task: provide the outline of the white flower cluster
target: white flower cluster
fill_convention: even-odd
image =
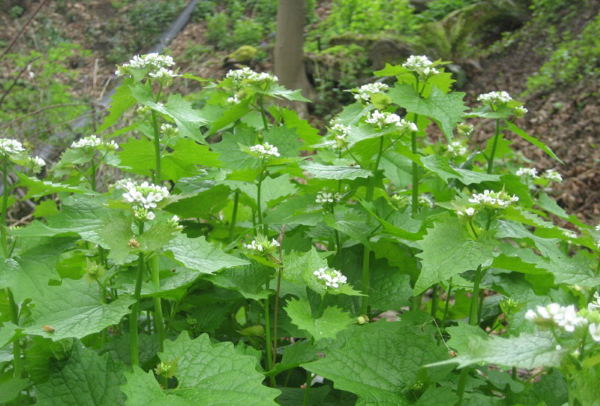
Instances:
[[[505,104],[511,101],[512,97],[505,91],[496,91],[483,94],[479,95],[477,100],[485,104],[492,105],[498,105]]]
[[[340,284],[344,284],[347,283],[347,279],[340,271],[332,269],[326,268],[320,268],[312,273],[317,276],[318,280],[323,281],[326,287],[339,288]]]
[[[342,197],[341,194],[337,193],[332,193],[327,191],[327,188],[325,188],[320,192],[318,193],[316,197],[315,202],[320,204],[323,205],[328,205],[336,203],[340,201]]]
[[[125,190],[123,197],[125,201],[132,204],[137,218],[144,220],[153,220],[155,217],[154,213],[148,210],[157,208],[157,204],[169,196],[167,188],[155,185],[145,181],[140,184],[131,180],[124,180],[118,182],[116,186],[120,189]]]
[[[516,175],[525,178],[531,178],[535,179],[538,178],[537,171],[537,169],[533,168],[519,168],[516,173]]]
[[[163,67],[161,67],[155,72],[149,72],[149,76],[154,79],[163,80],[169,79],[172,78],[180,76],[176,74],[175,74],[173,70],[167,69]]]
[[[45,166],[45,162],[42,158],[35,156],[37,157],[29,157],[27,161],[27,164],[31,170],[35,173],[39,173],[40,172],[42,167]]]
[[[267,142],[263,144],[258,144],[250,147],[250,151],[254,154],[260,158],[280,157],[280,153],[278,152],[278,148],[272,145]]]
[[[357,92],[353,97],[358,101],[365,102],[369,102],[372,94],[385,93],[388,89],[388,85],[381,83],[374,83],[370,84],[366,84],[355,90]]]
[[[176,215],[174,215],[171,219],[167,221],[168,223],[176,229],[180,230],[184,227],[179,224],[180,218]]]
[[[528,109],[522,106],[518,106],[513,109],[513,113],[514,113],[516,117],[520,118],[525,116],[528,112]]]
[[[162,124],[160,127],[161,132],[163,132],[166,136],[170,137],[179,135],[179,128],[175,127],[170,124]]]
[[[594,296],[594,300],[588,304],[588,310],[591,311],[600,310],[600,294],[599,292],[595,292]]]
[[[71,148],[75,149],[86,148],[95,148],[114,151],[119,148],[118,144],[113,140],[109,142],[104,142],[95,135],[90,135],[79,140],[75,141],[71,144]]]
[[[402,66],[418,74],[421,79],[426,79],[430,76],[436,75],[440,72],[432,66],[434,64],[425,56],[419,56],[411,55],[407,60]]]
[[[557,183],[562,182],[563,178],[562,177],[557,171],[553,170],[546,170],[542,176],[544,178]]]
[[[280,246],[279,242],[273,238],[270,242],[266,239],[260,239],[259,237],[258,241],[254,240],[249,244],[244,244],[244,248],[250,251],[254,251],[254,252],[259,254],[268,253],[273,251]]]
[[[115,73],[118,76],[129,73],[127,68],[140,69],[150,69],[149,73],[151,77],[161,77],[165,76],[170,77],[177,76],[170,70],[165,69],[176,64],[171,56],[163,55],[156,53],[150,53],[142,56],[136,55],[127,63],[122,65]]]
[[[564,230],[566,231],[563,231],[564,236],[570,239],[577,239],[578,237],[577,233],[574,232],[569,230]]]
[[[577,327],[588,325],[588,320],[584,317],[578,315],[574,305],[562,306],[556,303],[553,303],[547,306],[537,306],[537,311],[532,310],[528,310],[525,315],[526,319],[544,327],[557,327],[567,332],[574,332]]]
[[[469,151],[468,148],[459,141],[453,141],[447,146],[448,152],[452,153],[453,155],[457,157],[459,156],[463,156],[467,155]]]
[[[240,101],[237,96],[238,95],[233,95],[235,96],[230,97],[227,99],[227,103],[234,104],[239,104],[240,102]]]
[[[18,154],[25,151],[24,147],[19,141],[11,139],[2,138],[0,141],[0,154],[5,155],[13,155]]]
[[[382,113],[376,110],[368,114],[366,122],[375,126],[380,129],[382,129],[388,125],[392,125],[396,126],[400,130],[408,130],[414,132],[418,130],[417,126],[413,123],[400,118],[398,115],[391,113],[386,112]]]
[[[418,198],[418,200],[419,204],[432,208],[434,207],[434,204],[430,197],[429,197],[425,195],[420,195]]]
[[[461,217],[472,217],[475,215],[476,211],[473,207],[470,207],[463,210],[460,210],[460,209],[456,211],[457,215]]]
[[[516,202],[520,199],[516,196],[511,196],[504,191],[498,192],[494,192],[489,190],[485,190],[484,193],[477,194],[473,194],[469,200],[470,203],[476,204],[487,207],[494,208],[498,208],[503,209],[507,207],[512,203]]]
[[[274,83],[278,82],[278,78],[274,75],[267,73],[259,73],[255,72],[247,67],[243,67],[245,68],[234,70],[230,70],[226,75],[226,79],[232,79],[236,84],[240,84],[243,82],[254,84],[267,83]]]
[[[457,126],[457,130],[459,134],[466,136],[470,136],[474,130],[474,126],[466,123],[459,123]]]
[[[347,126],[338,123],[333,125],[331,129],[337,139],[344,140],[349,134],[351,127]]]

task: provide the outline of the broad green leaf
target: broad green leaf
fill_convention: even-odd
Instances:
[[[318,179],[332,179],[339,180],[344,179],[353,180],[357,178],[365,178],[373,176],[372,172],[367,170],[361,169],[360,167],[330,166],[317,163],[311,161],[307,161],[299,166]]]
[[[281,406],[298,406],[303,404],[306,390],[304,388],[296,387],[292,388],[288,387],[280,387],[282,394],[276,399]],[[308,404],[312,406],[333,406],[333,404],[326,401],[327,395],[331,392],[331,388],[327,386],[312,387],[309,393]],[[355,406],[353,401],[351,406]]]
[[[297,158],[300,154],[303,144],[298,138],[298,134],[295,131],[284,126],[272,126],[264,136],[265,141],[278,148],[278,152],[284,157]]]
[[[99,356],[108,353],[113,360],[127,365],[131,365],[131,340],[129,332],[124,334],[113,336],[100,351]],[[138,336],[138,349],[140,364],[144,367],[150,365],[153,367],[155,366],[154,359],[160,348],[158,337],[157,335],[151,335],[140,333]]]
[[[166,104],[159,103],[155,102],[152,92],[148,87],[140,84],[130,86],[132,96],[139,102],[145,106],[149,107],[154,110],[170,117],[174,120],[179,130],[181,136],[188,137],[200,142],[205,142],[199,131],[200,125],[206,124],[207,120],[201,111],[193,109],[191,103],[184,100],[180,94],[169,94],[168,100]]]
[[[328,338],[335,339],[338,332],[342,331],[347,328],[352,321],[348,313],[337,307],[326,307],[321,317],[315,319],[312,314],[310,303],[306,300],[301,298],[299,299],[291,298],[287,303],[285,309],[292,322],[301,329],[307,331],[316,341]]]
[[[194,238],[190,238],[180,233],[165,249],[173,253],[174,259],[188,268],[203,273],[212,274],[224,268],[228,268],[245,265],[249,262],[231,255],[225,254],[222,250],[220,245],[214,245],[206,241],[205,237]]]
[[[131,94],[131,87],[134,83],[134,79],[132,77],[128,78],[125,77],[111,98],[112,102],[110,107],[108,108],[109,114],[105,119],[102,125],[98,128],[97,133],[101,132],[113,125],[117,123],[124,112],[136,104],[136,99]]]
[[[206,117],[209,118],[210,128],[208,135],[211,135],[220,130],[239,120],[251,111],[250,103],[252,99],[248,98],[234,105],[227,109],[216,108],[215,106],[206,106],[203,111]],[[213,113],[217,114],[216,118],[211,117]]]
[[[454,393],[451,388],[445,387],[440,387],[430,386],[425,392],[418,400],[413,406],[454,406],[458,400],[458,396]]]
[[[146,138],[137,139],[133,138],[129,138],[127,142],[120,144],[121,151],[117,154],[120,159],[120,167],[125,170],[131,172],[150,177],[156,168],[156,161],[155,157],[154,146],[152,142]]]
[[[325,349],[325,357],[317,361],[301,365],[306,369],[333,381],[335,388],[357,394],[361,401],[379,405],[396,406],[413,404],[402,393],[418,381],[421,366],[447,357],[447,350],[437,345],[433,336],[418,327],[413,327],[400,323],[389,323],[384,321],[362,326],[356,326],[344,333],[346,344],[340,348]]]
[[[36,405],[45,406],[78,406],[82,405],[107,406],[124,405],[125,399],[120,387],[125,381],[123,374],[123,366],[114,362],[107,354],[100,356],[93,350],[85,348],[78,342],[72,348],[69,358],[64,362],[50,362],[50,379],[46,382],[34,386],[37,399]]]
[[[312,127],[308,121],[300,118],[295,110],[291,110],[287,108],[278,106],[269,107],[269,112],[277,119],[282,118],[285,125],[289,129],[293,129],[303,141],[305,145],[304,148],[307,149],[306,145],[313,145],[321,140],[318,129]]]
[[[457,363],[460,368],[473,364],[483,362],[508,367],[516,367],[530,369],[538,367],[558,367],[565,354],[565,350],[556,350],[557,342],[550,332],[537,332],[533,334],[524,333],[517,337],[506,338],[498,336],[492,336],[485,338],[473,335],[469,338],[468,348],[464,353],[445,361],[429,365],[432,366]]]
[[[237,131],[233,134],[227,133],[223,134],[221,142],[211,145],[212,150],[219,154],[219,159],[225,164],[228,169],[234,170],[238,169],[259,168],[260,166],[260,160],[241,150],[241,146],[249,147],[258,143],[256,133],[252,130],[245,129]]]
[[[468,352],[470,337],[479,337],[485,339],[487,338],[487,334],[478,326],[473,326],[461,321],[459,321],[457,326],[448,327],[447,330],[451,337],[446,343],[450,348],[452,348],[460,355]]]
[[[265,282],[270,277],[271,269],[257,263],[253,263],[243,267],[238,267],[225,269],[218,273],[211,275],[206,278],[218,286],[228,289],[236,290],[245,298],[255,300],[266,299],[269,295],[269,291],[265,289]]]
[[[413,295],[413,291],[410,285],[410,276],[407,274],[402,274],[399,268],[379,265],[377,269],[370,273],[369,300],[369,304],[373,307],[382,310],[399,310],[401,307],[410,305],[410,299]]]
[[[14,340],[14,339],[20,335],[21,328],[11,322],[5,322],[0,328],[0,348],[4,347]]]
[[[457,92],[446,94],[441,90],[436,87],[432,88],[431,93],[428,98],[424,99],[416,93],[414,87],[408,84],[398,84],[388,92],[394,103],[404,108],[409,112],[430,117],[435,120],[448,140],[453,139],[453,129],[457,123],[461,121],[464,113],[467,108],[462,100],[466,93]]]
[[[123,296],[107,305],[101,299],[104,295],[97,284],[88,282],[84,279],[79,280],[63,279],[61,286],[45,286],[41,291],[39,296],[33,297],[32,317],[34,321],[24,330],[25,334],[42,336],[56,341],[65,338],[76,338],[81,339],[91,334],[96,333],[109,326],[118,324],[122,317],[130,313],[129,308],[135,301],[132,297]],[[53,327],[53,332],[46,331],[43,326]]]
[[[35,197],[36,198],[45,196],[56,193],[63,192],[83,194],[92,194],[91,190],[80,187],[61,183],[55,183],[51,181],[40,180],[34,177],[29,177],[21,172],[17,172],[17,176],[19,177],[19,186],[21,187],[28,188],[27,194],[22,198],[25,200]]]
[[[487,266],[491,264],[496,241],[488,234],[484,232],[475,240],[472,239],[466,229],[465,225],[454,219],[450,219],[443,222],[436,223],[420,243],[422,250],[417,256],[422,259],[422,268],[420,276],[416,283],[414,294],[420,294],[434,284],[443,281],[468,270],[475,270],[479,266]]]
[[[303,363],[310,362],[317,359],[320,350],[319,347],[311,343],[311,340],[305,340],[303,341],[297,341],[291,345],[285,346],[281,361],[276,364],[275,368],[270,371],[267,375],[275,376],[282,372],[299,366]]]
[[[207,406],[276,406],[274,399],[280,392],[262,385],[263,377],[255,368],[256,358],[238,353],[231,343],[225,342],[212,345],[206,333],[193,341],[184,331],[174,342],[167,340],[164,345],[166,350],[158,355],[162,362],[175,362],[178,387],[173,390],[163,391],[151,371],[147,373],[136,367],[132,373],[126,373],[127,384],[123,386],[123,391],[127,397],[126,405],[133,406],[185,406],[200,405]]]
[[[47,286],[48,282],[52,279],[58,280],[59,276],[55,269],[58,256],[63,252],[68,250],[74,246],[75,241],[71,238],[50,238],[41,240],[39,245],[35,245],[28,250],[10,259],[4,260],[0,260],[0,289],[7,288],[11,290],[16,302],[19,304],[28,299],[41,296]]]
[[[459,180],[466,185],[482,183],[488,181],[499,181],[501,176],[464,169],[451,167],[448,162],[449,158],[436,155],[431,155],[420,159],[423,165],[423,166],[435,173],[439,176],[447,183],[454,178]]]
[[[261,184],[261,207],[264,213],[267,208],[273,207],[286,198],[296,193],[298,188],[291,182],[290,175],[284,174],[275,178],[271,177],[266,177]],[[252,184],[245,182],[229,182],[228,184],[234,187],[234,185],[256,202],[258,195],[258,188],[256,184]]]
[[[284,256],[284,267],[283,278],[291,282],[307,286],[321,295],[325,295],[325,286],[319,283],[314,275],[314,271],[327,266],[327,261],[320,256],[313,246],[309,252],[303,253],[292,251],[291,253]]]
[[[214,185],[211,187],[204,188],[196,187],[196,194],[194,196],[181,199],[167,206],[165,210],[177,215],[181,218],[209,218],[211,214],[219,211],[227,205],[228,199],[231,193],[231,189],[227,186],[223,185]]]
[[[289,90],[279,85],[273,84],[266,90],[268,91],[260,92],[267,95],[274,96],[278,98],[283,98],[292,101],[311,102],[310,100],[302,96],[301,91],[303,90],[299,89],[293,90]]]
[[[555,155],[555,153],[544,143],[540,141],[536,138],[527,134],[527,133],[512,123],[507,121],[506,124],[507,128],[514,133],[532,144],[538,147],[548,155],[556,160],[561,163],[563,163],[563,161]]]
[[[12,378],[8,380],[0,383],[0,404],[6,404],[16,398],[19,393],[30,386],[31,382],[27,379],[18,379]]]
[[[134,253],[136,249],[132,246],[130,246],[130,241],[134,238],[134,234],[132,230],[132,225],[133,221],[131,217],[119,211],[107,224],[98,231],[98,234],[103,244],[102,245],[109,248],[110,250],[108,258],[118,264],[123,264],[128,261],[135,259]]]

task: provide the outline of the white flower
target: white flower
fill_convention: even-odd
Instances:
[[[532,310],[527,310],[525,317],[526,319],[542,326],[552,326],[557,327],[567,332],[574,332],[577,327],[584,326],[588,323],[587,319],[578,315],[574,305],[562,306],[556,303],[553,303],[547,306],[537,306],[537,313]]]
[[[274,75],[267,73],[259,73],[252,71],[250,68],[246,67],[245,68],[234,70],[230,70],[226,75],[226,79],[232,79],[235,84],[239,86],[242,82],[251,84],[276,83],[278,82],[278,78]]]
[[[498,105],[505,104],[511,101],[512,97],[505,91],[496,91],[483,94],[479,95],[477,100],[485,104],[492,105]]]
[[[180,133],[178,127],[175,127],[170,124],[161,124],[160,129],[165,135],[169,137],[176,136]]]
[[[600,232],[600,224],[595,227],[595,231],[596,231]]]
[[[167,69],[163,67],[161,67],[155,72],[149,72],[149,76],[152,78],[162,80],[179,76],[179,75],[175,74],[173,70]]]
[[[498,208],[502,209],[507,207],[511,204],[518,201],[520,199],[516,196],[512,196],[508,195],[505,191],[498,192],[494,192],[489,190],[485,190],[484,193],[477,194],[473,194],[469,200],[470,203],[477,204],[486,207],[494,208]]]
[[[90,135],[90,136],[82,138],[77,141],[75,141],[71,144],[71,148],[77,149],[82,148],[89,148],[98,147],[103,142],[95,135]]]
[[[357,92],[353,97],[358,101],[365,102],[369,102],[372,94],[383,93],[387,92],[388,86],[383,83],[373,83],[371,84],[366,84],[355,90]]]
[[[234,96],[228,98],[227,101],[228,103],[233,104],[239,104],[240,102],[240,101],[237,96],[238,95],[234,95]]]
[[[476,212],[474,208],[472,207],[468,207],[470,208],[466,208],[463,212],[463,210],[457,210],[457,215],[463,217],[472,217],[474,216]]]
[[[434,64],[425,56],[419,56],[411,55],[407,60],[402,66],[416,73],[420,76],[420,79],[427,79],[427,77],[435,75],[439,73],[439,71],[431,66]]]
[[[41,172],[41,167],[45,166],[45,162],[42,158],[35,156],[37,157],[28,157],[27,162],[28,165],[34,173],[38,173]]]
[[[553,170],[546,170],[542,176],[544,178],[554,182],[562,182],[563,178],[562,177],[557,171]]]
[[[455,156],[464,156],[468,154],[468,148],[465,146],[459,141],[452,141],[447,147],[448,151],[454,155]]]
[[[103,143],[103,147],[108,150],[113,151],[117,150],[119,147],[119,145],[113,140],[109,141],[111,142],[105,142]]]
[[[595,342],[600,342],[600,324],[597,324],[593,323],[588,326],[589,332],[592,338]]]
[[[316,197],[315,202],[320,204],[324,206],[326,205],[330,205],[336,203],[340,201],[342,197],[339,193],[331,193],[327,191],[327,188],[325,188],[320,192],[318,193]]]
[[[600,294],[597,292],[595,292],[594,296],[594,300],[588,304],[588,309],[589,311],[600,310]]]
[[[408,130],[414,132],[418,130],[417,126],[413,123],[400,118],[398,115],[391,113],[386,112],[382,113],[377,110],[372,111],[374,112],[369,113],[365,122],[373,125],[380,129],[382,129],[388,125],[394,125],[400,130]]]
[[[556,344],[555,349],[558,351],[562,350],[562,346],[561,345],[557,345]]]
[[[534,178],[532,179],[538,178],[537,173],[537,169],[533,168],[519,168],[516,173],[516,175],[522,177],[526,178],[529,177]]]
[[[344,140],[349,134],[351,127],[347,126],[337,123],[332,126],[331,129],[337,139]]]
[[[325,284],[326,288],[339,288],[340,284],[344,284],[347,283],[347,278],[338,271],[333,269],[325,268],[320,268],[312,273],[317,276],[317,279],[321,281]]]
[[[278,148],[272,145],[267,142],[263,144],[258,144],[250,147],[250,151],[255,155],[260,158],[280,157],[278,150]]]
[[[140,184],[134,181],[128,180],[117,182],[116,187],[125,190],[125,192],[122,196],[125,201],[132,204],[133,208],[136,213],[136,217],[151,220],[154,218],[154,214],[148,210],[156,208],[158,203],[167,198],[169,195],[167,188],[151,184],[145,181]]]
[[[433,209],[434,205],[433,201],[429,197],[425,195],[421,195],[418,199],[418,203],[426,206]]]
[[[568,230],[563,232],[564,236],[571,239],[575,239],[578,238],[578,234],[572,231],[568,231]]]
[[[518,106],[513,109],[513,113],[519,118],[524,117],[526,113],[527,115],[528,109],[522,106]]]
[[[25,150],[21,143],[17,140],[2,138],[4,139],[0,139],[0,154],[5,155],[12,155],[20,153],[25,151]]]
[[[254,251],[255,254],[261,255],[270,253],[276,250],[280,245],[278,241],[274,239],[270,241],[263,237],[259,236],[256,240],[252,240],[250,244],[243,244],[244,248],[250,251]]]
[[[164,69],[176,64],[171,56],[164,55],[160,55],[156,53],[150,53],[142,56],[136,55],[127,63],[122,65],[115,73],[118,76],[129,73],[127,68],[142,69],[149,69],[149,76],[155,77],[151,75],[157,75],[156,77],[167,77],[174,72]],[[173,76],[177,76],[174,73]]]

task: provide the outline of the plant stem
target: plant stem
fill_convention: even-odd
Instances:
[[[13,352],[14,360],[13,358],[14,378],[19,380],[22,376],[21,367],[21,361],[20,340],[18,339],[13,342]],[[11,319],[12,323],[18,326],[19,322],[19,310],[18,306],[10,289],[7,288],[6,291],[8,296],[11,315]]]
[[[144,254],[140,252],[138,260],[138,266],[134,296],[135,301],[132,307],[130,318],[130,342],[131,362],[133,367],[139,367],[138,335],[138,320],[141,289],[145,268],[145,263]],[[143,222],[140,222],[139,227],[139,234],[143,233],[144,226]]]
[[[500,132],[500,119],[496,119],[496,127],[493,144],[492,149],[488,163],[488,168],[486,173],[491,174],[493,170],[493,166],[494,158],[497,146],[497,144]]]
[[[91,189],[95,192],[97,187],[96,182],[97,184],[96,177],[96,164],[94,158],[92,158],[91,163],[91,182],[90,180],[91,185]]]
[[[236,190],[234,193],[234,205],[233,210],[230,227],[229,234],[229,239],[230,243],[233,241],[234,233],[237,217],[238,208],[239,202],[240,191]]]
[[[4,257],[7,258],[9,257],[8,251],[7,234],[7,215],[8,201],[10,190],[8,183],[8,156],[4,156],[2,171],[3,173],[3,185],[4,189],[2,201],[2,212],[0,218],[0,229],[2,250]]]
[[[413,162],[412,165],[412,214],[414,218],[418,213],[418,206],[419,186],[418,167],[417,163]],[[411,132],[411,151],[413,154],[417,154],[417,132]],[[418,120],[418,115],[415,115],[415,122],[419,121]]]
[[[478,320],[478,303],[479,287],[482,275],[482,268],[480,264],[476,271],[474,283],[473,295],[471,299],[471,304],[469,318],[469,324],[473,326],[478,325],[477,318]],[[456,405],[461,406],[463,401],[466,384],[470,368],[466,367],[461,370],[457,392],[459,399]]]
[[[278,276],[276,292],[274,309],[273,334],[273,353],[272,368],[274,368],[277,361],[277,342],[278,316],[280,293],[284,262],[283,261],[283,239],[285,231],[285,225],[283,225],[280,232],[279,241],[279,259],[281,265],[278,272]]]
[[[306,387],[305,389],[303,402],[303,406],[308,406],[309,404],[309,397],[312,380],[311,372],[310,371],[306,371],[307,373]]]
[[[432,300],[431,309],[431,315],[435,320],[438,307],[438,284],[434,284],[432,290],[432,297],[431,302]]]
[[[340,235],[337,229],[334,230],[334,231],[336,242],[336,248],[337,252],[336,256],[338,269],[342,269],[342,248]]]
[[[259,102],[261,114],[262,119],[265,132],[267,132],[269,128],[268,122],[265,111],[264,106],[264,102],[263,97],[261,94],[259,97]]]
[[[257,187],[257,205],[258,213],[257,211],[258,217],[258,225],[263,227],[263,233],[266,238],[267,230],[267,229],[265,225],[263,224],[263,220],[261,202],[261,188],[264,177],[264,170],[261,170]]]
[[[268,295],[263,301],[265,322],[266,354],[267,357],[266,370],[270,371],[273,360],[272,359],[272,347],[271,334],[270,319],[270,315],[269,308],[270,310],[269,299]],[[269,378],[271,387],[275,387],[275,377],[271,376]],[[266,289],[268,289],[269,285],[269,278],[267,278]]]
[[[452,280],[450,280],[449,283],[447,293],[447,297],[445,305],[444,313],[442,321],[442,329],[445,329],[445,327],[449,310],[450,299],[452,290]]]
[[[368,242],[363,247],[363,267],[362,284],[364,296],[362,297],[361,302],[360,315],[367,315],[368,309],[368,293],[370,286],[370,253],[371,251]],[[384,137],[382,136],[380,139],[379,149],[378,153],[373,171],[374,175],[377,172],[383,150]],[[372,202],[374,194],[374,177],[370,179],[367,189],[366,200],[368,202]]]
[[[159,343],[159,351],[162,352],[163,350],[163,345],[165,338],[165,328],[163,315],[162,308],[161,297],[154,297],[154,317],[155,327],[158,335]],[[152,282],[156,289],[160,288],[159,260],[158,255],[156,255],[150,260]]]
[[[156,113],[153,109],[152,111],[152,122],[154,134],[155,163],[155,176],[154,183],[159,185],[161,181],[161,156],[160,139],[158,127],[158,123]]]

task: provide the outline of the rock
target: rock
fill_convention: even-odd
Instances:
[[[432,0],[410,0],[410,2],[409,3],[414,7],[417,12],[422,12],[426,10],[427,8],[427,3],[428,3]]]
[[[396,40],[389,38],[382,38],[374,42],[368,49],[368,56],[371,62],[371,67],[375,70],[383,69],[387,63],[394,64],[398,64],[404,61],[413,53],[409,46]]]

